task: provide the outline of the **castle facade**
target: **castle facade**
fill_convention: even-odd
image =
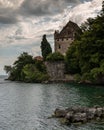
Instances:
[[[59,32],[60,31],[55,31],[54,36],[54,44],[55,42],[54,46],[55,52],[59,52],[64,55],[66,54],[66,52],[70,46],[73,41],[74,41],[76,34],[78,34],[80,31],[80,29],[76,23],[69,21],[63,29]]]

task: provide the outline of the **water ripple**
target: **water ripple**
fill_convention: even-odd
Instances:
[[[48,85],[42,84],[29,84],[12,82],[4,81],[4,79],[0,77],[0,126],[0,130],[104,130],[104,126],[103,126],[99,124],[86,124],[79,127],[71,126],[65,126],[59,123],[58,119],[47,119],[47,117],[51,116],[51,115],[55,109],[55,108],[60,107],[64,107],[64,108],[72,106],[78,106],[76,105],[86,106],[99,105],[104,106],[104,98],[100,98],[104,91],[103,87],[99,88],[95,88],[90,86],[86,87],[87,86],[81,86],[70,84],[46,84]]]

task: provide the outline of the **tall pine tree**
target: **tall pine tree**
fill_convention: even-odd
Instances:
[[[41,44],[41,52],[44,59],[45,61],[46,59],[46,58],[51,52],[52,54],[52,49],[49,43],[46,38],[46,35],[43,35],[43,38]]]

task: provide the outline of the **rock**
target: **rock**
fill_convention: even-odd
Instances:
[[[81,107],[73,107],[72,109],[74,113],[77,113],[82,111]]]
[[[54,117],[53,115],[48,117],[46,118],[49,119],[50,119]]]
[[[94,108],[96,108],[96,109],[100,107],[99,105],[95,105]]]
[[[48,79],[47,81],[43,81],[42,83],[47,84],[49,83]]]
[[[100,121],[100,117],[96,117],[96,121]]]
[[[87,122],[87,117],[86,113],[77,113],[74,115],[73,115],[72,119],[73,117],[72,122],[83,122],[83,123]]]
[[[66,119],[71,121],[73,116],[73,111],[71,111],[67,113],[65,117]]]
[[[59,119],[62,125],[63,124],[70,125],[72,123],[68,122],[70,121],[65,118],[61,118]]]
[[[101,117],[103,112],[103,109],[101,108],[97,108],[96,111],[96,115],[97,117]]]
[[[85,113],[88,109],[85,107],[81,108],[83,107],[74,107],[71,109],[75,112],[73,113]]]
[[[102,109],[102,118],[104,118],[104,106]]]
[[[87,119],[90,120],[94,119],[96,112],[96,108],[89,108],[87,112]]]
[[[55,117],[65,117],[66,116],[66,112],[67,111],[63,110],[57,108],[54,113],[55,115]]]
[[[75,123],[73,124],[77,123],[75,124],[80,123],[85,123],[89,121],[95,121],[93,122],[97,121],[101,122],[99,121],[104,121],[104,107],[100,107],[98,106],[96,107],[91,108],[81,107],[74,107],[68,108],[64,110],[59,109],[57,108],[54,113],[54,117],[60,118],[61,122],[63,122],[63,124],[68,124]]]
[[[73,126],[78,126],[82,125],[82,122],[76,122],[71,124],[75,125]]]

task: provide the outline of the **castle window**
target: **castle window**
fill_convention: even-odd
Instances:
[[[64,40],[62,37],[62,42]]]
[[[72,40],[75,38],[72,36],[71,39]]]
[[[70,33],[70,31],[68,31],[68,36]]]
[[[56,40],[59,41],[59,39]]]
[[[59,46],[59,50],[61,48],[60,44]]]

